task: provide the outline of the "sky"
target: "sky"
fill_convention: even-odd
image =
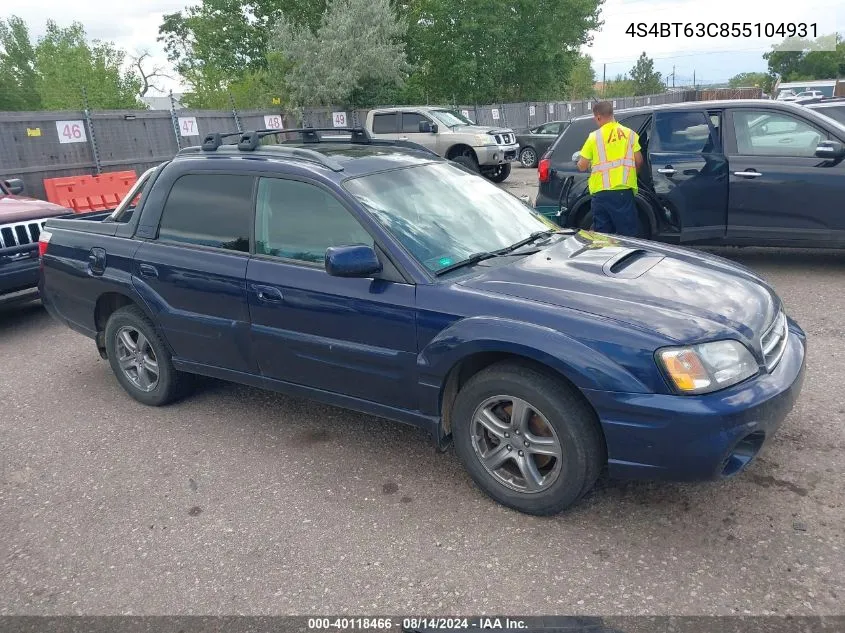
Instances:
[[[604,24],[593,36],[592,44],[583,50],[593,57],[597,80],[601,81],[604,71],[609,79],[628,72],[642,51],[654,60],[656,69],[668,78],[674,72],[676,85],[690,85],[694,75],[697,83],[720,83],[740,72],[765,71],[767,66],[761,55],[779,38],[748,38],[706,39],[678,37],[637,39],[625,33],[630,23],[679,22],[761,22],[818,24],[819,34],[845,30],[845,3],[838,0],[804,0],[800,2],[777,0],[605,0],[601,14]],[[112,0],[102,3],[85,0],[28,0],[15,4],[11,12],[27,21],[34,36],[43,34],[48,16],[64,27],[75,20],[83,23],[89,37],[112,41],[131,55],[148,50],[153,57],[151,64],[168,65],[163,49],[156,40],[163,14],[183,9],[190,0]],[[185,87],[177,79],[160,79],[160,88],[177,92]],[[8,10],[0,10],[0,17],[8,17]]]

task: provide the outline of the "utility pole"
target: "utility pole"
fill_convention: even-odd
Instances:
[[[606,63],[604,63],[603,66],[603,71],[602,92],[602,97],[606,96],[605,95],[606,89]]]
[[[697,90],[697,88],[695,70],[694,69],[693,76],[693,89],[696,90]]]
[[[672,82],[672,87],[674,90],[675,86],[675,65],[673,65]]]

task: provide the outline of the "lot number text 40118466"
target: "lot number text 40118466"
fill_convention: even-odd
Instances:
[[[724,38],[799,37],[803,38],[808,37],[814,38],[818,36],[817,23],[805,23],[713,22],[709,23],[699,22],[631,22],[625,32],[632,37],[637,38],[655,37],[662,38],[677,37]]]

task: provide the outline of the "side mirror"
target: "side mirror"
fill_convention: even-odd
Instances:
[[[819,143],[815,151],[815,157],[833,160],[837,160],[845,157],[845,147],[841,142],[824,140]]]
[[[332,276],[343,277],[369,277],[382,271],[382,266],[373,247],[365,245],[351,245],[353,246],[329,247],[326,252],[325,261],[325,268],[327,273]]]
[[[438,128],[436,124],[434,124],[429,121],[419,121],[419,133],[436,133]]]
[[[5,181],[5,185],[10,194],[17,195],[23,192],[24,188],[24,182],[20,179],[10,179]]]

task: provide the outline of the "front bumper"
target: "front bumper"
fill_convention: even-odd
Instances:
[[[12,258],[0,257],[0,302],[14,301],[27,298],[26,296],[36,291],[40,273],[39,259],[31,257],[27,254],[23,257]]]
[[[473,148],[476,154],[480,166],[493,166],[512,162],[517,160],[519,155],[519,144],[515,143],[508,145],[496,145],[477,147]]]
[[[756,456],[763,445],[772,436],[793,407],[803,384],[807,338],[798,325],[790,320],[787,347],[781,360],[771,374],[763,374],[728,389],[700,396],[625,393],[585,390],[585,394],[598,413],[607,442],[609,473],[613,478],[685,481],[716,479],[732,476],[743,470]]]

